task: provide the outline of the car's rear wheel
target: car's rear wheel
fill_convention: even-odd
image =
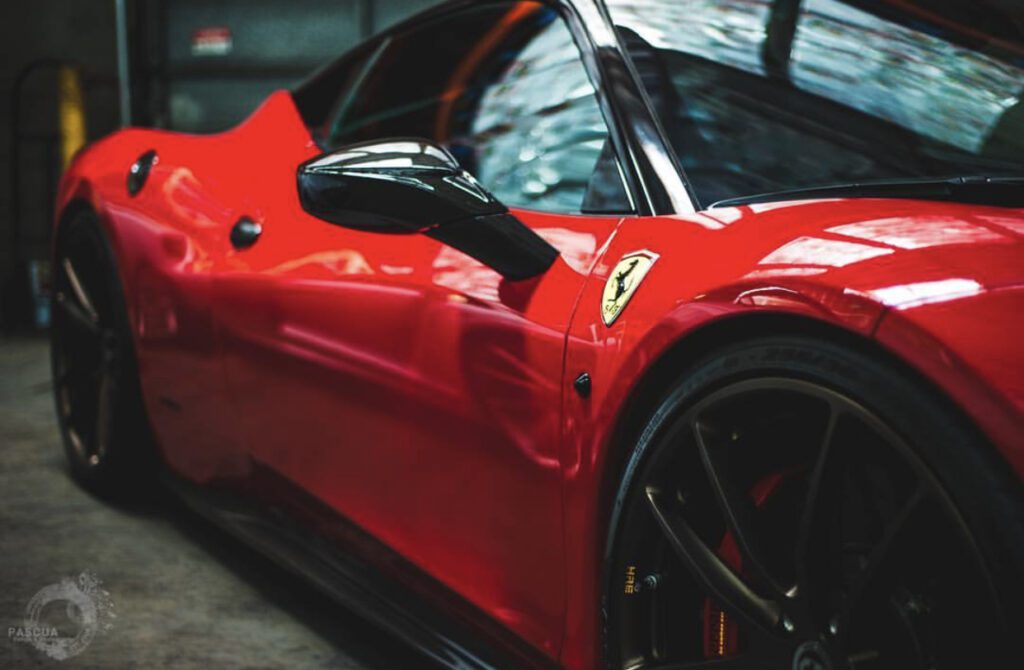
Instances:
[[[1023,535],[1019,488],[980,438],[939,398],[905,374],[856,351],[801,338],[783,338],[740,345],[688,369],[649,420],[628,463],[615,508],[607,556],[605,643],[610,668],[779,668],[799,670],[932,669],[1004,666],[1013,648],[1008,636],[1019,621]]]
[[[51,331],[51,363],[58,422],[72,475],[86,487],[101,496],[121,496],[142,491],[149,482],[153,464],[152,450],[139,387],[133,344],[121,286],[110,247],[94,214],[84,211],[59,228],[56,247],[53,294],[53,317]]]

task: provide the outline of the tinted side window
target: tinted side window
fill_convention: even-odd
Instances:
[[[608,7],[683,167],[703,204],[758,193],[849,182],[978,174],[1024,174],[1024,104],[1024,11],[1019,3],[961,0],[938,3],[910,0],[897,3],[868,0],[607,0]]]
[[[361,141],[394,137],[427,137],[447,147],[466,169],[507,205],[553,212],[627,211],[629,203],[596,96],[569,31],[554,11],[534,1],[482,6],[450,15],[388,38],[373,56],[369,71],[334,110],[325,142],[333,148]]]
[[[339,108],[365,76],[380,47],[380,43],[369,43],[355,51],[350,52],[319,70],[292,90],[292,96],[298,110],[314,138],[319,144],[324,145],[330,130],[330,122]]]

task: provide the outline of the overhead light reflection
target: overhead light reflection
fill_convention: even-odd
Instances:
[[[961,278],[898,285],[866,291],[867,294],[887,306],[897,309],[904,309],[929,304],[949,301],[979,294],[983,291],[982,285],[973,280]]]
[[[930,217],[926,219],[895,217],[841,225],[830,228],[827,232],[871,241],[903,249],[915,249],[946,245],[992,242],[1007,242],[1011,241],[1008,237],[990,229],[953,217]]]
[[[835,267],[843,267],[865,260],[894,253],[894,249],[872,246],[851,242],[811,237],[801,237],[776,250],[761,260],[759,265],[811,265]]]
[[[822,274],[828,271],[828,268],[814,267],[779,267],[777,268],[766,268],[753,271],[744,276],[748,279],[754,279],[771,277],[794,276],[812,276]]]

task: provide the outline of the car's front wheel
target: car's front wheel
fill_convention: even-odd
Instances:
[[[794,336],[737,345],[685,370],[646,424],[628,462],[616,502],[606,559],[605,648],[610,668],[854,670],[891,668],[931,670],[1020,666],[1019,641],[1009,637],[1020,621],[1024,537],[1019,486],[990,448],[945,401],[907,373],[855,349]]]

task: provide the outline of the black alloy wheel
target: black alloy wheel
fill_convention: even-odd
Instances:
[[[1022,582],[1020,489],[990,460],[990,451],[914,383],[859,354],[812,341],[782,340],[739,347],[690,371],[649,421],[629,462],[614,517],[607,561],[605,641],[609,667],[638,669],[928,670],[1013,667],[1009,634]],[[874,396],[880,410],[870,409],[861,399]],[[999,529],[997,542],[985,533],[992,527]]]
[[[98,222],[91,213],[83,213],[59,229],[54,263],[51,338],[51,361],[57,417],[72,474],[86,487],[101,495],[125,494],[143,482],[150,466],[150,444],[143,411],[132,342],[123,297],[112,254]]]

